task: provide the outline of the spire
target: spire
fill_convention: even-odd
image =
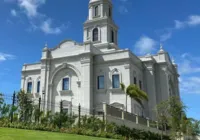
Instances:
[[[172,58],[172,64],[175,65],[176,65],[174,58]]]
[[[43,47],[43,51],[47,51],[48,49],[48,45],[46,41],[44,48]]]
[[[164,48],[163,50],[163,46],[164,45],[160,44],[160,49],[158,53],[165,53]]]

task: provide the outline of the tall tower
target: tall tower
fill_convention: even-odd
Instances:
[[[84,39],[83,37],[84,43],[91,42],[92,42],[94,46],[102,50],[114,49],[118,49],[118,28],[114,22],[113,20],[113,16],[112,11],[113,11],[112,0],[90,0],[89,5],[89,15],[87,20],[84,24]]]

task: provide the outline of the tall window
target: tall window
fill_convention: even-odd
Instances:
[[[114,32],[115,31],[111,30],[111,42],[114,42]]]
[[[137,79],[138,78],[134,77],[134,84],[137,85]]]
[[[112,75],[112,84],[113,88],[120,88],[120,85],[119,74],[115,75]]]
[[[89,38],[89,29],[87,29],[87,38]]]
[[[32,91],[32,82],[28,82],[27,89],[27,93],[31,93]]]
[[[104,89],[104,76],[102,75],[103,76],[98,76],[98,89]]]
[[[140,79],[139,84],[140,89],[142,89],[142,81]]]
[[[99,16],[99,6],[96,6],[95,9],[95,17],[98,16]]]
[[[93,41],[98,41],[98,28],[95,28],[93,31]]]
[[[62,85],[62,90],[69,90],[69,78],[63,78]]]
[[[40,91],[40,81],[38,81],[37,84],[37,93],[41,92]]]
[[[112,15],[112,14],[111,11],[112,13],[110,6],[109,8],[109,17],[113,16]]]

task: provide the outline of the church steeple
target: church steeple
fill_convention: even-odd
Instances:
[[[113,48],[118,49],[117,42],[118,28],[115,24],[113,20],[112,8],[113,10],[112,1],[110,0],[90,0],[89,3],[89,15],[87,20],[84,24],[84,42],[92,42],[94,45],[95,46],[99,48]]]

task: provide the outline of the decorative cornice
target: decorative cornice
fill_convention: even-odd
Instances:
[[[60,48],[61,45],[67,42],[73,42],[75,44],[73,45],[78,45],[83,46],[83,43],[79,43],[73,40],[67,39],[69,40],[64,40],[60,42],[57,46],[51,49],[48,50],[53,51],[59,48]]]
[[[130,64],[125,64],[124,67],[126,69],[130,69]]]

